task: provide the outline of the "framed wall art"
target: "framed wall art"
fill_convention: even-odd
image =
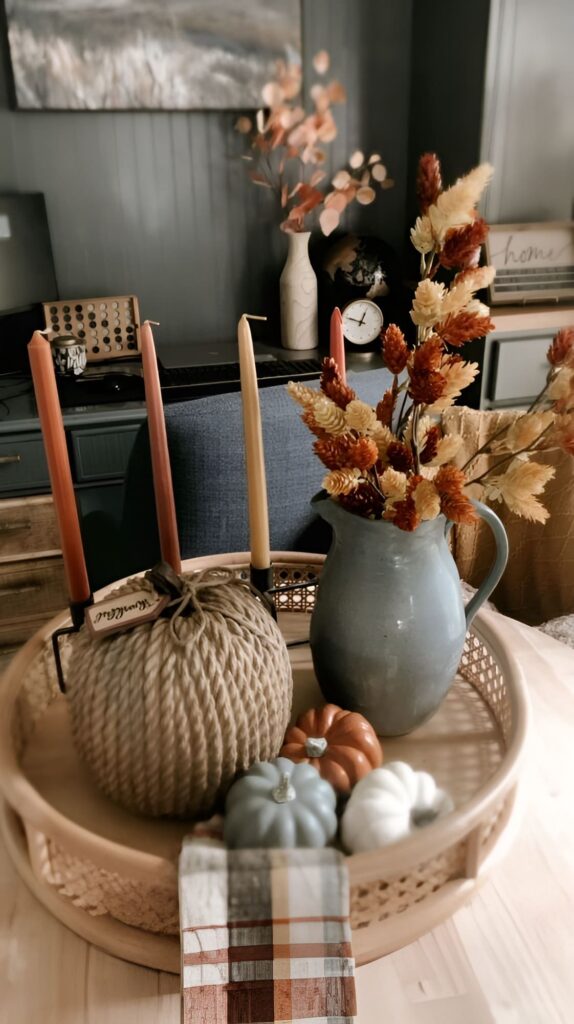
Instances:
[[[301,21],[300,0],[108,0],[5,0],[9,43],[17,107],[21,109],[70,110],[171,110],[256,108],[260,103],[261,87],[274,75],[277,58],[299,61],[301,50]]]
[[[487,261],[496,268],[496,276],[490,290],[490,300],[492,304],[539,302],[570,300],[574,297],[574,222],[542,222],[544,223],[492,225],[486,244]]]

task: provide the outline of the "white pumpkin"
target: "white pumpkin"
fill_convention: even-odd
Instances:
[[[432,776],[424,771],[416,772],[405,762],[391,762],[383,767],[375,769],[358,782],[351,794],[341,820],[341,839],[346,850],[353,853],[366,851],[393,843],[419,830],[453,809],[453,802],[446,792],[438,788]]]

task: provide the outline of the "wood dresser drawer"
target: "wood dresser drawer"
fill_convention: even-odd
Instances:
[[[60,543],[53,501],[49,496],[0,500],[0,561],[11,556],[52,552],[60,550]]]
[[[39,491],[49,488],[49,477],[42,437],[38,432],[34,434],[16,434],[0,439],[0,492]]]
[[[118,480],[124,478],[134,443],[140,427],[139,422],[135,424],[118,425],[110,427],[80,428],[71,430],[72,448],[74,458],[75,478],[79,483],[95,482],[101,480]]]
[[[68,605],[63,560],[59,557],[36,559],[23,559],[0,564],[0,620],[30,617],[45,612],[47,617],[52,613]]]

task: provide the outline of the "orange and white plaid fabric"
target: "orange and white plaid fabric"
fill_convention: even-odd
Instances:
[[[182,1021],[189,1024],[352,1024],[356,1014],[355,978],[348,913],[349,905],[348,875],[344,857],[334,849],[254,850],[229,851],[220,842],[201,837],[185,839],[179,869],[183,1007]]]

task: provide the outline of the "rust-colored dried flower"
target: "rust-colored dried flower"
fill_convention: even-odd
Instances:
[[[384,511],[384,500],[380,494],[367,482],[362,482],[353,493],[339,496],[339,504],[350,512],[354,513],[366,518],[375,518],[380,519]]]
[[[441,339],[437,335],[433,334],[414,351],[412,359],[412,367],[417,372],[426,372],[432,370],[436,370],[440,368],[443,351],[443,344]]]
[[[446,381],[443,375],[436,371],[427,371],[429,372],[411,373],[410,378],[409,393],[415,403],[425,405],[431,405],[441,398],[444,392]]]
[[[356,468],[365,471],[373,467],[379,458],[378,446],[373,439],[364,437],[356,438],[346,435],[335,438],[327,438],[316,441],[313,447],[315,452],[328,469]]]
[[[442,436],[441,428],[435,425],[431,427],[426,434],[424,440],[424,444],[420,452],[420,460],[421,464],[428,464],[437,455],[438,449],[438,444]]]
[[[314,435],[320,439],[330,439],[331,435],[317,423],[311,409],[307,409],[301,416],[302,421]]]
[[[565,366],[574,367],[574,327],[568,327],[560,330],[555,336],[547,352],[547,360],[554,366]]]
[[[356,398],[356,392],[342,381],[336,362],[330,357],[325,357],[322,364],[322,371],[320,381],[321,390],[340,408],[344,410],[350,402]]]
[[[494,329],[494,324],[489,316],[483,316],[463,309],[460,312],[448,315],[443,322],[435,326],[435,330],[445,343],[453,347],[460,347],[466,342],[484,336]]]
[[[378,420],[385,426],[390,427],[396,399],[397,392],[394,388],[390,388],[385,393],[383,397],[378,403],[376,407],[376,415]]]
[[[406,365],[409,351],[405,341],[404,334],[398,326],[394,324],[390,324],[384,332],[382,350],[384,362],[390,372],[396,375],[401,374]]]
[[[413,467],[413,455],[411,450],[407,445],[400,441],[394,441],[389,444],[386,453],[386,457],[391,468],[401,472],[407,472]]]
[[[480,255],[480,248],[484,243],[489,232],[489,228],[484,218],[476,217],[472,222],[459,228],[454,228],[447,231],[444,244],[438,255],[440,264],[447,269],[458,269],[462,270],[474,266],[478,263]]]
[[[434,479],[434,483],[441,500],[441,512],[451,521],[457,523],[473,523],[477,518],[474,507],[468,497],[464,494],[463,489],[466,483],[464,472],[455,466],[445,465],[440,468]]]
[[[421,155],[418,166],[416,185],[416,194],[421,214],[425,214],[429,206],[435,203],[443,188],[440,162],[436,154],[428,152]]]
[[[390,514],[393,522],[399,529],[409,532],[413,531],[417,528],[421,521],[420,517],[417,511],[413,497],[409,495],[407,498],[394,504]]]
[[[333,470],[343,468],[352,465],[349,461],[349,451],[355,440],[349,435],[343,435],[339,437],[326,436],[314,442],[313,448],[315,453],[327,468]]]

